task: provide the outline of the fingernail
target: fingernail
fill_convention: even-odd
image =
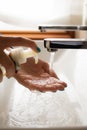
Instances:
[[[64,91],[64,89],[60,89],[60,91]]]
[[[38,46],[37,48],[37,51],[40,52],[41,52],[41,50]]]

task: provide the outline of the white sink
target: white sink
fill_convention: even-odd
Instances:
[[[47,93],[33,92],[30,91],[26,88],[21,85],[14,79],[13,78],[9,79],[5,78],[3,82],[0,85],[0,128],[5,128],[5,129],[9,128],[13,129],[14,128],[25,128],[32,129],[30,128],[36,129],[40,128],[41,129],[47,129],[45,128],[65,130],[68,129],[70,130],[79,129],[79,130],[84,128],[84,130],[87,129],[87,100],[87,79],[86,81],[87,73],[87,67],[86,69],[87,63],[87,50],[57,50],[59,51],[55,54],[54,65],[53,67],[56,72],[61,80],[63,80],[68,83],[68,87],[64,90],[66,91],[57,91],[56,93],[48,92]],[[37,41],[39,46],[40,46],[42,51],[39,57],[49,62],[50,54],[47,50],[43,48],[43,43],[38,41]]]

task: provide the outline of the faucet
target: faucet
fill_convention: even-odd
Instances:
[[[54,38],[56,39],[50,38],[46,38],[48,39],[44,39],[44,47],[47,48],[47,51],[52,52],[56,51],[60,48],[61,49],[66,49],[64,48],[69,49],[87,49],[87,40],[83,39],[66,39]]]
[[[79,39],[75,38],[69,38],[71,39],[67,38],[61,38],[63,39],[59,38],[47,38],[45,39],[44,40],[44,46],[47,50],[47,51],[51,52],[55,52],[56,51],[60,48],[62,48],[66,49],[64,48],[69,49],[87,49],[87,39],[85,39],[77,38]],[[87,26],[83,25],[60,25],[56,26],[39,26],[40,31],[42,32],[48,30],[46,29],[52,30],[53,29],[60,30],[75,31],[81,31],[79,30],[83,31],[81,30],[86,31],[87,31]]]
[[[45,32],[47,30],[55,30],[53,29],[58,30],[63,30],[72,31],[83,30],[87,30],[87,26],[85,25],[42,25],[37,28],[42,32]]]

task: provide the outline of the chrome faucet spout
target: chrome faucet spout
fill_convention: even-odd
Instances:
[[[75,38],[71,39],[66,39],[68,38],[64,39],[57,38],[51,39],[53,38],[46,38],[48,39],[44,39],[44,47],[48,49],[46,50],[50,52],[56,51],[60,48],[61,49],[87,49],[87,40],[85,39],[73,39]]]

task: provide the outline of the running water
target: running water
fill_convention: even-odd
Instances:
[[[51,52],[50,55],[50,68],[53,69],[54,58],[55,56],[55,52]]]

